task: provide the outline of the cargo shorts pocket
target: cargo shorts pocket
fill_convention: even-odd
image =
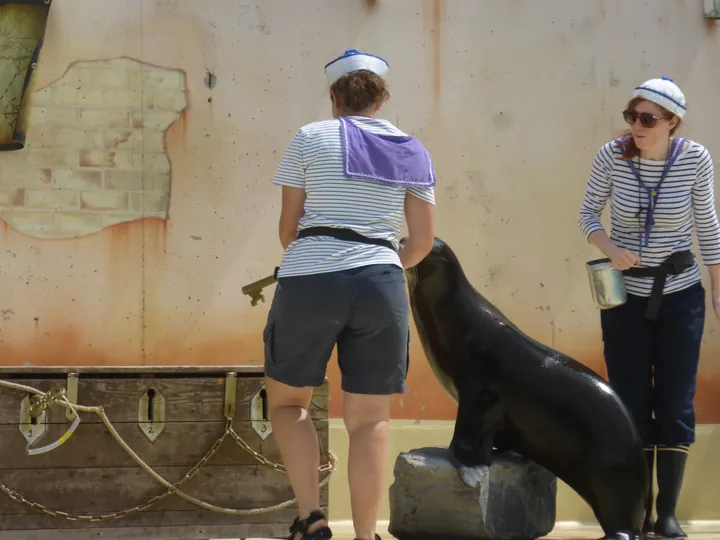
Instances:
[[[276,322],[271,318],[266,325],[263,331],[264,355],[264,365],[271,365],[275,363],[275,349],[274,345]]]

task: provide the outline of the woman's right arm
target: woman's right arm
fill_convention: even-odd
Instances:
[[[606,144],[597,153],[592,163],[583,203],[580,209],[579,225],[587,240],[607,256],[616,268],[624,270],[640,262],[639,257],[636,253],[620,248],[610,239],[601,223],[600,217],[612,191],[612,185],[610,174],[613,159],[615,159],[612,149],[611,144]]]
[[[428,189],[412,189],[407,191],[405,197],[405,216],[408,228],[408,240],[400,250],[399,255],[404,270],[416,265],[431,251],[435,235],[435,216],[434,191],[432,187]]]

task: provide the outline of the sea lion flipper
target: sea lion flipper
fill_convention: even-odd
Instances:
[[[448,451],[448,458],[450,462],[455,468],[461,481],[470,488],[478,487],[486,477],[489,472],[489,465],[467,465],[462,463],[456,459],[452,451]]]
[[[498,400],[496,395],[480,385],[474,380],[468,378],[466,383],[458,386],[458,411],[455,424],[453,437],[448,450],[449,461],[456,469],[461,480],[469,487],[474,487],[486,477],[491,463],[495,430],[497,422],[496,413]]]
[[[597,540],[643,540],[645,535],[629,532],[619,531],[610,535],[605,535]]]

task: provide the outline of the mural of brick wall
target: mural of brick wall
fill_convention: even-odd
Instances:
[[[63,77],[33,95],[27,146],[25,150],[0,154],[0,218],[22,233],[40,238],[69,238],[91,234],[111,225],[149,217],[167,219],[171,192],[171,165],[164,144],[165,132],[178,120],[188,104],[184,72],[149,65],[127,58],[79,62],[72,65]]]

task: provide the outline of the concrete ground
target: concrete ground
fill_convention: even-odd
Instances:
[[[572,522],[558,522],[557,527],[545,538],[549,539],[597,539],[603,536],[602,530],[598,526]],[[720,540],[720,521],[696,521],[682,524],[688,536],[688,540]],[[334,521],[330,523],[333,530],[333,540],[353,540],[352,521]],[[382,521],[377,532],[384,540],[392,540],[393,538],[387,531],[388,521]],[[269,540],[256,538],[245,540]],[[235,539],[213,539],[217,540],[237,540]]]

